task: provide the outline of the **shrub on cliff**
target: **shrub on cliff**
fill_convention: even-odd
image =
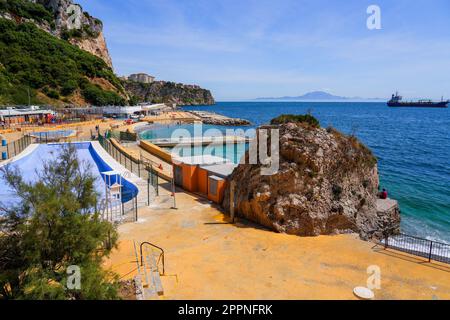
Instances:
[[[24,102],[16,99],[16,88],[25,87],[32,87],[32,92],[41,91],[47,86],[61,95],[66,96],[81,88],[91,78],[103,78],[115,86],[116,92],[109,92],[100,88],[87,85],[87,90],[80,90],[88,103],[95,104],[102,102],[106,104],[124,104],[125,102],[118,94],[125,92],[119,80],[103,60],[41,30],[31,23],[18,24],[4,19],[0,19],[0,63],[3,67],[0,84],[2,88],[0,89],[2,100],[12,104],[19,104]],[[33,100],[37,100],[36,96],[32,95]]]
[[[126,104],[126,100],[120,96],[116,93],[111,91],[107,91],[102,89],[97,85],[91,84],[89,81],[85,80],[80,84],[82,95],[95,106],[102,106],[109,105],[122,106]]]
[[[320,127],[320,123],[316,118],[311,115],[307,114],[305,115],[301,115],[283,114],[276,118],[272,120],[271,119],[271,124],[274,125],[278,125],[288,123],[290,122],[295,123],[305,123],[313,127],[318,128]]]
[[[0,0],[0,12],[8,12],[20,17],[28,19],[32,19],[39,22],[41,21],[45,21],[49,23],[52,23],[54,19],[53,14],[43,6],[40,4],[34,3],[28,0]]]
[[[102,261],[116,244],[117,232],[109,222],[102,221],[95,211],[97,196],[94,186],[95,177],[90,174],[90,168],[79,162],[76,155],[75,147],[66,147],[57,158],[44,164],[44,170],[40,172],[38,182],[27,182],[19,172],[13,168],[1,169],[6,181],[22,202],[14,207],[0,205],[0,259],[0,299],[117,299],[117,283],[115,274],[103,270]],[[67,286],[69,278],[69,266],[78,266],[81,276],[79,289]],[[107,242],[108,246],[103,245]]]

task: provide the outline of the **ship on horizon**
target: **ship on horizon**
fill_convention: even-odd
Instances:
[[[391,100],[388,101],[387,105],[390,107],[409,107],[430,108],[447,108],[450,101],[448,100],[444,101],[442,97],[441,102],[434,102],[431,100],[420,100],[416,102],[411,101],[411,102],[402,101],[403,97],[398,94],[398,92],[395,94],[393,94]]]

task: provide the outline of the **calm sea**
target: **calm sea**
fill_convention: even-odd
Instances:
[[[382,186],[388,189],[391,198],[395,198],[400,202],[403,222],[402,229],[406,233],[450,243],[450,109],[420,109],[408,108],[390,109],[383,103],[355,103],[345,102],[341,103],[321,102],[219,102],[216,106],[185,107],[186,110],[203,110],[216,112],[228,116],[249,119],[255,127],[267,123],[280,114],[301,114],[310,112],[320,120],[322,126],[326,127],[330,125],[348,134],[353,133],[372,149],[378,158]]]

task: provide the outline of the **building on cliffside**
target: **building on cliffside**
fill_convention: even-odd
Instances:
[[[144,73],[139,73],[137,74],[131,74],[128,78],[129,82],[130,81],[141,83],[153,83],[155,79],[156,78],[152,76]]]

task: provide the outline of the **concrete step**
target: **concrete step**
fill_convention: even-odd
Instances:
[[[150,250],[146,252],[146,272],[148,272],[150,276],[149,277],[149,283],[147,284],[150,292],[148,292],[152,295],[163,296],[164,292],[158,267],[156,258],[154,254],[155,254],[153,250]]]

